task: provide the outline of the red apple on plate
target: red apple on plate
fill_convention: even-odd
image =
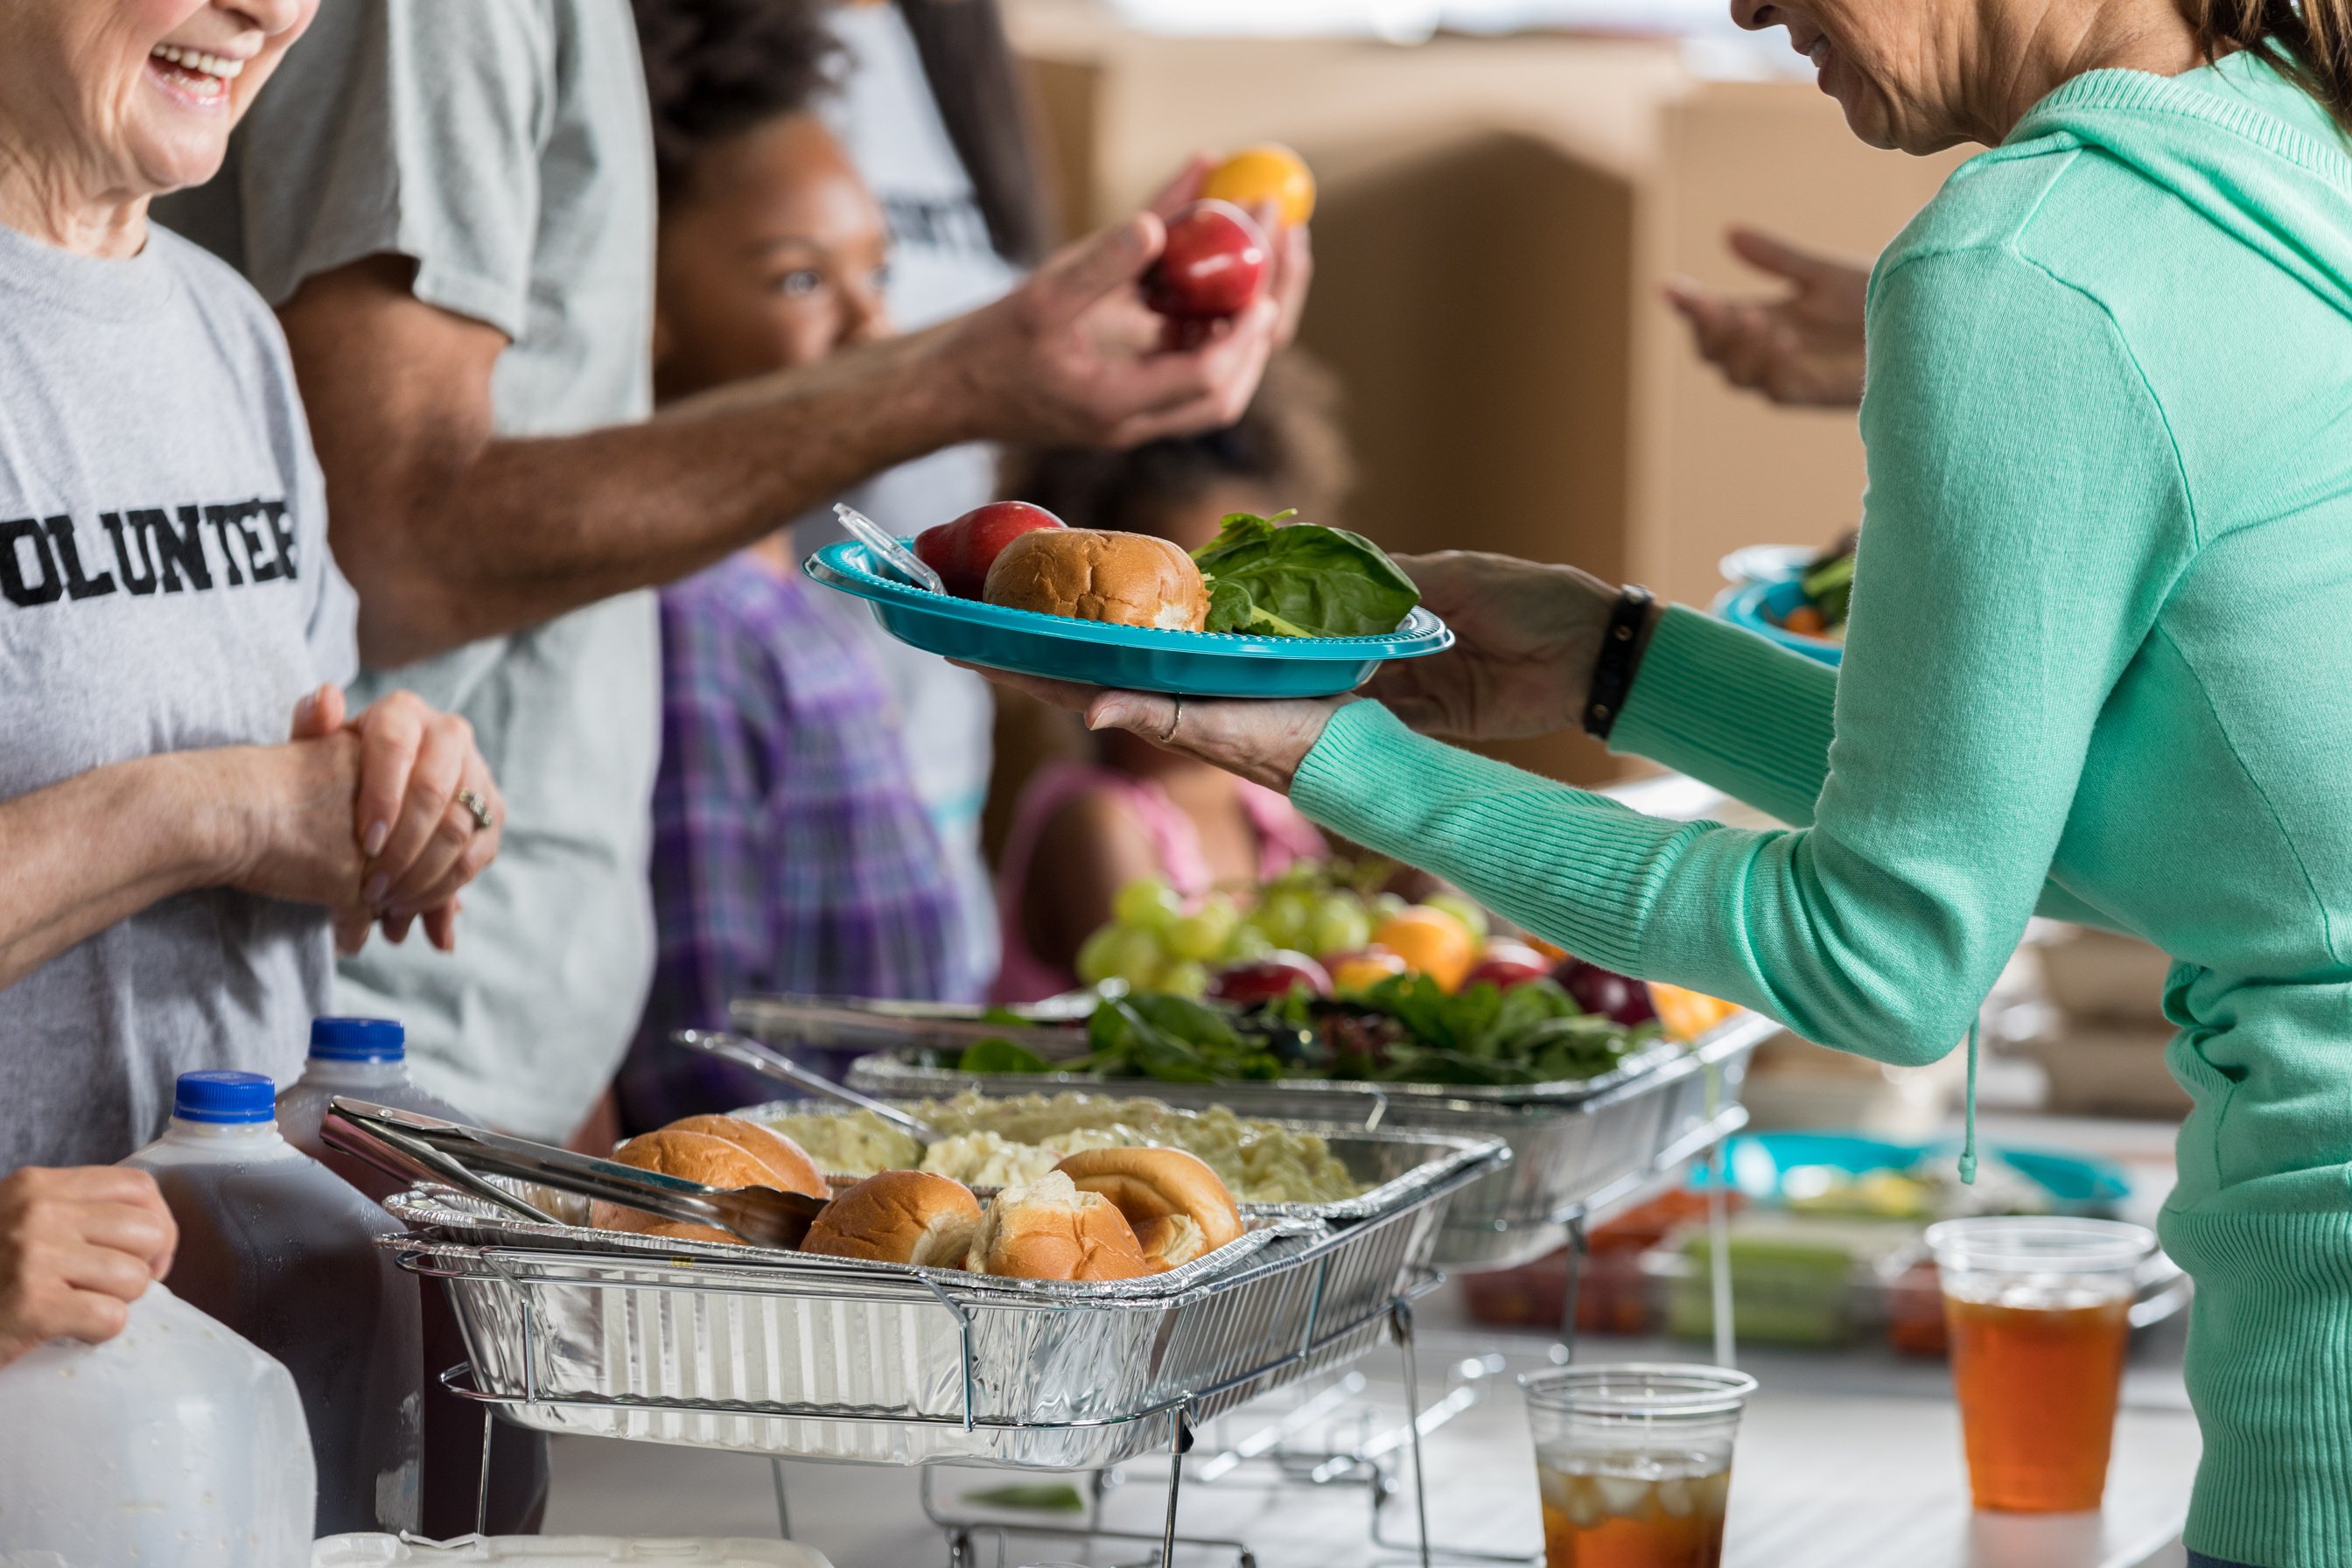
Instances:
[[[1269,250],[1264,232],[1246,212],[1228,203],[1212,200],[1192,203],[1168,221],[1163,251],[1143,279],[1145,302],[1154,310],[1179,322],[1213,322],[1240,314],[1258,297],[1269,269]]]
[[[1479,960],[1465,978],[1465,988],[1486,981],[1504,991],[1551,974],[1553,966],[1541,954],[1525,944],[1508,941],[1489,942]]]
[[[1207,994],[1215,999],[1244,1006],[1286,996],[1293,990],[1303,985],[1317,997],[1329,997],[1333,982],[1325,968],[1309,956],[1291,951],[1276,950],[1261,958],[1228,967],[1213,978]]]
[[[930,528],[917,536],[913,546],[916,556],[940,574],[950,595],[973,600],[982,599],[988,571],[1003,550],[1020,535],[1038,529],[1064,527],[1062,521],[1046,510],[1022,501],[998,501],[977,508],[950,522]]]

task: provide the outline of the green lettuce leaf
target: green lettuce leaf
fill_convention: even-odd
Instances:
[[[1211,592],[1207,631],[1294,637],[1381,636],[1395,631],[1420,601],[1417,586],[1378,546],[1356,532],[1307,523],[1283,524],[1288,511],[1271,519],[1242,512],[1226,516],[1220,536],[1193,553]]]

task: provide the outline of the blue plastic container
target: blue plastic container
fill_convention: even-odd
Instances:
[[[1718,617],[1762,636],[1785,647],[1833,667],[1842,663],[1843,644],[1829,639],[1790,631],[1779,624],[1779,620],[1805,603],[1798,574],[1777,578],[1750,580],[1727,589],[1716,600],[1714,610]]]
[[[1908,1171],[1924,1161],[1956,1160],[1958,1143],[1948,1140],[1927,1143],[1898,1142],[1859,1134],[1830,1131],[1781,1131],[1741,1134],[1730,1141],[1727,1153],[1733,1185],[1752,1198],[1771,1201],[1780,1196],[1780,1179],[1790,1169],[1824,1165],[1857,1176],[1878,1171]],[[2062,1152],[2001,1146],[1983,1151],[2045,1190],[2057,1213],[2106,1215],[2131,1192],[2129,1178],[2121,1167],[2109,1160]],[[1694,1173],[1694,1185],[1704,1185],[1705,1167]]]
[[[869,602],[885,630],[913,647],[967,663],[1088,685],[1193,696],[1273,699],[1332,696],[1354,689],[1386,661],[1438,653],[1453,645],[1454,636],[1435,616],[1417,607],[1397,633],[1377,637],[1281,638],[1120,626],[1000,606],[931,593],[877,572],[866,545],[847,540],[825,546],[803,563],[813,581]]]

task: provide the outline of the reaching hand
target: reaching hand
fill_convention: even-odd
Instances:
[[[1735,300],[1706,291],[1686,279],[1667,284],[1667,300],[1689,321],[1700,355],[1718,367],[1733,385],[1759,391],[1775,403],[1793,406],[1853,407],[1862,400],[1864,374],[1864,309],[1870,269],[1865,266],[1802,250],[1759,231],[1734,227],[1727,236],[1732,250],[1749,265],[1790,283],[1790,290],[1775,300]]]
[[[1144,306],[1138,285],[1165,242],[1164,219],[1194,197],[1209,163],[1196,158],[1140,214],[1060,250],[1009,296],[950,325],[940,342],[950,374],[971,408],[978,434],[1020,444],[1130,447],[1160,437],[1223,427],[1237,421],[1253,397],[1269,355],[1294,334],[1313,269],[1306,229],[1267,226],[1274,254],[1268,289],[1238,317],[1216,326],[1195,347],[1167,347],[1164,320]]]
[[[1366,689],[1410,725],[1429,733],[1468,740],[1524,738],[1554,732],[1579,724],[1615,593],[1600,580],[1571,567],[1539,564],[1485,552],[1446,552],[1425,556],[1399,558],[1398,563],[1421,589],[1424,606],[1447,622],[1457,641],[1446,653],[1386,664]]]
[[[68,1169],[20,1168],[0,1183],[0,1366],[50,1339],[71,1337],[96,1344],[121,1331],[129,1305],[169,1269],[177,1238],[175,1225],[151,1174],[117,1165]]]

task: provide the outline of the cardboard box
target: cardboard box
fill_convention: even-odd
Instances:
[[[1830,248],[1871,256],[1931,196],[1958,155],[1919,161],[1864,148],[1810,83],[1709,82],[1671,44],[1622,39],[1443,37],[1412,48],[1364,41],[1165,38],[1124,32],[1076,0],[1029,0],[1013,13],[1072,222],[1098,223],[1142,200],[1189,153],[1275,138],[1297,146],[1318,171],[1318,276],[1301,341],[1344,374],[1361,481],[1345,521],[1401,551],[1454,545],[1568,562],[1704,605],[1720,586],[1717,560],[1755,542],[1825,542],[1855,522],[1863,487],[1862,450],[1851,414],[1783,411],[1724,388],[1698,363],[1658,289],[1669,275],[1759,289],[1721,246],[1726,224],[1749,220]],[[1622,772],[1580,735],[1492,748],[1554,776],[1597,783]]]

